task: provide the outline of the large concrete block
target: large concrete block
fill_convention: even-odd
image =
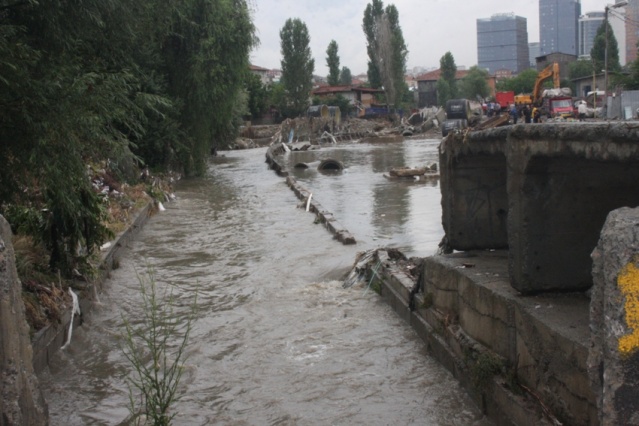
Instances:
[[[461,135],[452,135],[443,140],[440,156],[443,225],[450,248],[457,250],[468,250],[488,248],[499,249],[507,247],[507,215],[508,203],[506,181],[507,177],[506,160],[503,143],[499,143],[499,139],[475,140],[471,143],[465,143]]]
[[[591,271],[592,263],[590,255],[597,243],[599,233],[610,210],[626,205],[639,205],[639,193],[636,189],[636,184],[639,180],[639,167],[618,161],[593,161],[585,158],[544,154],[530,157],[518,168],[514,166],[509,168],[509,206],[510,210],[509,239],[512,248],[511,269],[514,287],[522,292],[534,292],[552,290],[585,290],[592,285]]]
[[[533,306],[517,305],[516,314],[516,348],[517,353],[516,368],[518,379],[541,397],[545,404],[552,407],[554,413],[568,424],[583,425],[594,425],[598,423],[594,398],[589,385],[586,362],[587,348],[584,339],[578,339],[579,334],[565,334],[555,327],[558,323],[565,323],[565,317],[570,315],[570,307],[552,304],[544,300],[542,304]],[[585,297],[570,301],[571,306],[577,302],[586,312]],[[540,321],[540,316],[546,317]]]
[[[592,285],[590,253],[596,244],[607,213],[619,207],[639,205],[639,191],[635,190],[639,177],[639,130],[622,123],[554,123],[548,124],[513,126],[450,136],[443,140],[440,152],[443,221],[447,245],[454,250],[509,248],[509,268],[512,287],[523,293],[535,293],[547,291],[582,291]]]
[[[589,373],[595,395],[602,425],[639,425],[639,209],[622,208],[611,212],[608,216],[597,247],[593,252],[593,275],[594,283],[590,308],[591,324],[591,345],[588,361]]]

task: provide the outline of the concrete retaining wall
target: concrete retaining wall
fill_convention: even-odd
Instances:
[[[391,287],[387,295],[397,299],[390,304],[418,330],[431,349],[431,353],[453,372],[493,419],[497,416],[498,423],[529,424],[546,421],[572,425],[639,425],[639,208],[622,208],[610,212],[602,229],[597,247],[593,252],[593,281],[592,298],[582,292],[523,296],[509,285],[508,256],[507,251],[474,251],[425,258],[415,312],[408,313],[400,301],[406,298],[401,281],[387,276],[394,268],[388,260],[384,263],[382,288]],[[472,379],[486,359],[496,360],[501,367],[495,373],[491,386],[480,386]],[[538,408],[521,417],[529,407]],[[402,270],[391,273],[402,275]]]
[[[582,294],[563,295],[555,297],[537,296],[522,298],[509,284],[507,254],[502,251],[431,257],[424,259],[420,290],[414,297],[414,310],[409,309],[414,281],[381,250],[377,282],[373,281],[381,290],[381,294],[399,315],[415,329],[426,344],[430,354],[450,370],[489,418],[499,425],[545,425],[557,421],[572,425],[597,425],[598,421],[595,398],[588,380],[587,361],[589,343],[588,318],[589,300]]]
[[[48,409],[35,374],[32,361],[33,351],[30,343],[29,332],[22,295],[22,286],[17,273],[10,226],[4,217],[0,215],[0,425],[4,426],[39,425],[48,425]]]

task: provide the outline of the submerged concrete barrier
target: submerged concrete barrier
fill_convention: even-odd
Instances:
[[[314,213],[319,221],[325,226],[327,230],[333,234],[336,239],[345,245],[356,244],[355,237],[337,221],[333,214],[323,208],[317,201],[312,198],[312,193],[308,190],[300,185],[291,177],[287,177],[286,181],[288,186],[290,187],[299,199],[307,203],[308,210]]]
[[[344,169],[343,163],[338,160],[330,159],[324,159],[326,160],[317,161],[306,163],[302,162],[296,163],[293,167],[297,169],[310,169],[315,168],[319,171],[340,171]]]
[[[320,223],[324,224],[326,228],[337,240],[346,245],[356,243],[355,237],[339,223],[332,214],[326,210],[315,200],[314,201],[310,191],[298,184],[296,180],[288,176],[288,172],[278,157],[282,152],[279,144],[268,148],[266,155],[266,160],[270,168],[274,170],[279,176],[287,177],[286,181],[288,186],[292,189],[298,198],[306,202],[308,211],[313,212]],[[294,168],[305,169],[317,166],[318,170],[329,171],[343,170],[343,164],[337,160],[328,159],[321,162],[301,163],[294,164]]]

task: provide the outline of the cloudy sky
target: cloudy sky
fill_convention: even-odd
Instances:
[[[448,51],[452,53],[458,66],[471,66],[477,63],[476,18],[487,18],[496,13],[510,13],[527,18],[529,42],[539,42],[539,21],[538,0],[385,0],[383,5],[394,4],[399,11],[400,23],[409,52],[407,63],[408,71],[417,66],[438,67],[440,58]],[[335,40],[339,46],[340,66],[348,66],[354,76],[367,70],[367,59],[365,39],[362,29],[363,12],[370,0],[251,0],[260,46],[251,53],[251,62],[255,65],[271,69],[280,68],[281,57],[279,32],[288,18],[298,18],[306,24],[311,38],[311,48],[315,61],[315,74],[324,75],[328,73],[326,62],[326,50],[331,40]],[[592,11],[603,11],[606,4],[613,4],[615,0],[581,0],[582,14]]]

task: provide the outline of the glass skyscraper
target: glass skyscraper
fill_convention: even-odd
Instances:
[[[477,20],[478,67],[488,70],[493,75],[495,71],[504,69],[517,73],[529,68],[529,58],[527,24],[527,19],[513,14],[498,14],[491,17]]]
[[[591,50],[594,44],[594,40],[599,27],[604,23],[605,12],[589,12],[579,18],[578,25],[579,42],[578,45],[578,56],[583,57],[590,57]]]
[[[530,67],[532,68],[536,68],[536,58],[541,55],[540,54],[540,43],[538,42],[530,42],[529,45],[529,57]]]
[[[553,53],[563,53],[578,56],[578,20],[581,13],[581,5],[580,0],[539,0],[540,49],[540,55],[547,55]]]

